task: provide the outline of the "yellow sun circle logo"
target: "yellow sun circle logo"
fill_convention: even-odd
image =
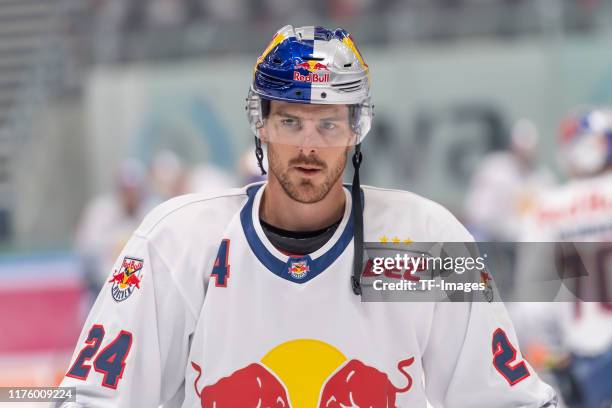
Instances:
[[[320,392],[325,382],[347,359],[338,349],[324,342],[310,339],[297,339],[280,344],[272,349],[260,361],[276,374],[286,386],[292,408],[317,407]]]

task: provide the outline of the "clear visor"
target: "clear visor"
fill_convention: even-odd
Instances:
[[[343,114],[339,114],[329,115],[318,118],[305,118],[291,113],[283,112],[272,112],[264,121],[264,126],[259,131],[260,136],[265,142],[289,145],[302,146],[329,147],[350,146],[356,144],[357,137],[350,125],[348,111]]]
[[[251,128],[255,135],[266,143],[272,143],[297,146],[326,147],[349,147],[361,142],[370,128],[372,110],[369,103],[351,107],[335,105],[321,105],[314,109],[301,109],[300,104],[286,103],[279,108],[272,109],[264,119],[261,107],[261,99],[251,91],[247,100],[247,113]]]

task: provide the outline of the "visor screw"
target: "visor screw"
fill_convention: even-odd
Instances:
[[[321,98],[325,99],[327,95],[325,92],[322,92],[321,94]]]

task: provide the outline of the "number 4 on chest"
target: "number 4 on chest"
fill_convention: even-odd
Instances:
[[[215,277],[215,286],[220,287],[227,287],[227,283],[229,279],[230,273],[230,266],[228,263],[229,255],[230,239],[223,239],[220,246],[214,265],[211,275]]]

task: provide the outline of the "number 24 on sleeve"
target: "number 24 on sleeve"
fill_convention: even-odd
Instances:
[[[102,325],[94,324],[89,332],[85,344],[67,373],[66,376],[82,380],[86,380],[89,375],[91,368],[89,361],[93,359],[93,366],[94,370],[104,375],[101,385],[112,389],[116,389],[125,369],[125,361],[130,351],[132,343],[132,333],[122,330],[111,342],[98,352],[105,336],[105,331]]]

